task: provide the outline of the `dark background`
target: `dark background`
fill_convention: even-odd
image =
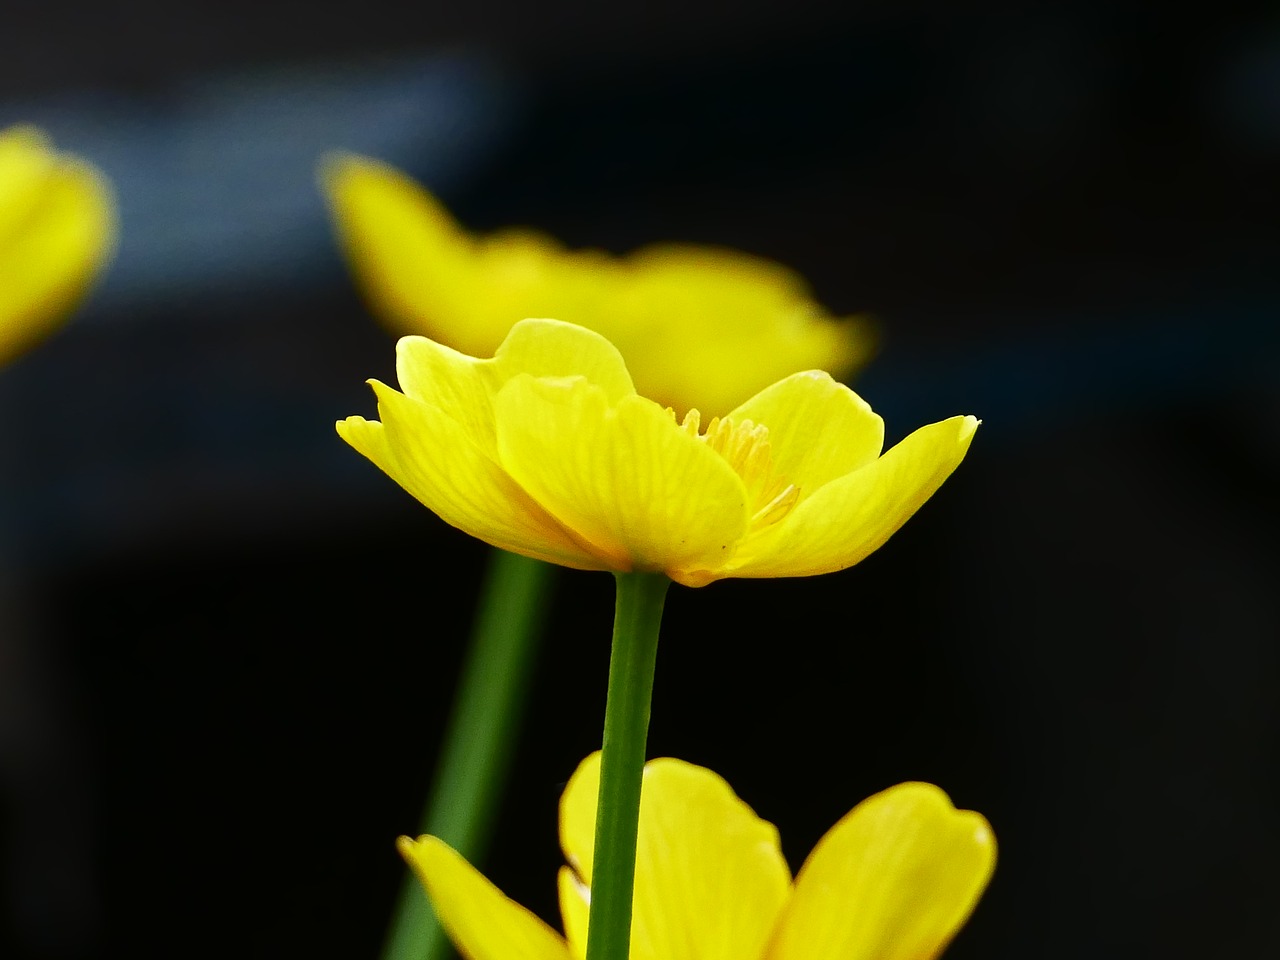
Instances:
[[[0,31],[0,123],[34,120],[109,172],[120,194],[123,236],[116,262],[74,324],[0,374],[0,949],[4,958],[374,956],[400,870],[392,840],[415,827],[487,549],[444,526],[335,438],[333,420],[374,409],[363,379],[393,377],[391,338],[366,315],[332,246],[312,175],[323,149],[371,152],[425,178],[473,228],[532,223],[571,243],[619,251],[667,238],[734,245],[799,268],[833,312],[877,315],[884,347],[856,386],[886,418],[892,440],[925,422],[972,411],[986,421],[963,468],[887,546],[855,569],[823,578],[672,589],[665,621],[650,751],[711,765],[781,831],[792,866],[857,799],[904,778],[930,779],[991,819],[1002,847],[995,883],[948,957],[1266,957],[1280,950],[1277,808],[1277,483],[1280,473],[1276,255],[1280,142],[1280,21],[1266,5],[1205,5],[1181,15],[1140,3],[979,4],[961,13],[926,4],[747,3],[398,5],[370,3],[17,4]],[[554,919],[555,806],[561,784],[599,739],[612,585],[609,576],[562,572],[489,873],[512,896]]]

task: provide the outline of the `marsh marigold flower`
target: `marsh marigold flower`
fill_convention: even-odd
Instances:
[[[76,304],[110,252],[114,236],[114,208],[105,179],[84,161],[54,151],[45,136],[33,127],[19,126],[0,131],[0,364],[8,360],[48,333]]]
[[[336,424],[340,435],[446,522],[499,548],[580,569],[663,572],[677,582],[698,587],[720,578],[801,576],[835,571],[853,565],[883,544],[932,494],[962,460],[979,421],[963,416],[922,427],[882,455],[883,422],[856,394],[823,372],[796,373],[768,387],[727,414],[704,423],[695,409],[678,420],[671,410],[637,394],[620,353],[598,333],[555,320],[525,320],[515,325],[492,359],[475,359],[422,337],[402,337],[397,350],[400,392],[373,380],[381,422],[352,416]]]
[[[799,370],[820,368],[843,378],[868,359],[873,339],[868,322],[855,318],[834,319],[813,300],[803,278],[779,264],[721,248],[680,245],[652,246],[621,259],[599,251],[568,251],[550,236],[526,229],[509,229],[481,237],[464,231],[435,197],[398,171],[372,160],[343,154],[325,161],[321,179],[340,238],[358,281],[375,313],[397,333],[423,334],[474,356],[490,356],[519,317],[549,316],[597,330],[620,349],[641,394],[683,412],[695,406],[707,414],[722,414],[774,381]]]
[[[976,812],[956,810],[941,789],[925,783],[903,783],[864,800],[824,835],[793,881],[773,825],[759,818],[714,772],[675,759],[658,759],[645,766],[640,812],[630,958],[641,960],[931,960],[941,953],[973,910],[994,869],[995,841],[987,821]],[[560,806],[561,845],[568,865],[560,869],[558,888],[565,937],[504,895],[448,846],[434,837],[401,838],[399,848],[424,885],[443,925],[467,960],[580,960],[585,956],[599,764],[598,753],[584,761],[566,787]]]

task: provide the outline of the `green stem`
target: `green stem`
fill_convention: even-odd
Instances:
[[[484,855],[515,742],[532,667],[532,658],[541,634],[553,568],[544,563],[496,549],[492,553],[449,724],[419,832],[438,836],[474,863]],[[381,956],[383,960],[442,960],[450,946],[417,880],[406,871]]]
[[[663,574],[618,573],[616,607],[606,706],[591,884],[591,897],[586,960],[627,960],[629,952],[636,846],[641,786],[660,623],[666,591],[671,581]]]

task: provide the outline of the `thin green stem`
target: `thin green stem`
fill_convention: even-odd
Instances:
[[[492,552],[451,716],[419,831],[441,838],[473,862],[484,856],[518,730],[535,651],[542,629],[553,569],[544,563],[496,549]],[[449,944],[417,880],[406,871],[382,953],[382,960],[439,960],[447,954]]]
[[[616,607],[606,705],[591,884],[591,897],[586,960],[627,960],[629,952],[636,847],[641,787],[660,624],[666,592],[671,581],[663,574],[618,573]]]

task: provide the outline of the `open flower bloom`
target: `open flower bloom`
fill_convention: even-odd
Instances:
[[[978,813],[956,810],[941,789],[925,783],[903,783],[864,800],[823,836],[793,881],[773,825],[761,819],[712,771],[673,759],[650,760],[644,771],[637,849],[630,959],[638,960],[930,960],[940,954],[971,913],[995,868],[995,841],[987,821]],[[560,805],[561,844],[568,864],[558,875],[564,938],[502,893],[448,846],[434,837],[400,838],[399,849],[422,881],[446,931],[466,960],[581,960],[585,956],[599,764],[599,753],[584,761],[567,786]]]
[[[481,238],[465,232],[433,195],[398,171],[370,159],[340,154],[325,161],[320,179],[333,213],[339,238],[373,311],[396,332],[426,335],[471,355],[490,356],[518,318],[548,315],[599,331],[625,356],[640,393],[682,412],[694,406],[708,414],[722,414],[777,379],[800,370],[819,367],[843,378],[867,360],[874,340],[868,322],[856,318],[834,321],[811,297],[803,278],[779,264],[724,249],[683,245],[654,246],[620,259],[599,251],[567,251],[551,237],[526,229],[507,229]]]
[[[46,334],[73,308],[109,254],[114,241],[114,206],[105,179],[85,162],[54,151],[45,136],[35,128],[19,126],[0,131],[0,363],[4,363]]]
[[[474,359],[419,336],[399,340],[397,371],[402,393],[373,380],[381,422],[352,416],[336,424],[340,435],[446,522],[502,549],[580,569],[663,572],[677,582],[696,587],[724,577],[804,576],[851,567],[884,543],[931,495],[962,460],[979,421],[958,416],[923,427],[882,455],[883,422],[856,394],[823,372],[794,373],[757,394],[725,416],[703,423],[695,409],[678,422],[672,411],[637,394],[619,352],[598,333],[550,319],[518,322],[492,359]]]

